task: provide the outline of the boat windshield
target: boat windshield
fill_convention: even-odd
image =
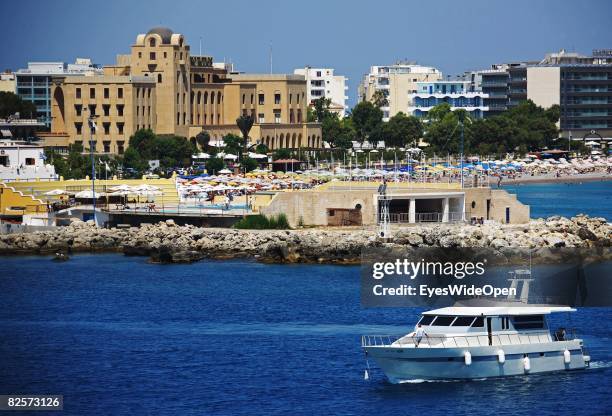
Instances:
[[[419,325],[440,326],[465,327],[484,327],[484,318],[475,316],[447,316],[425,315],[421,319],[418,323]]]

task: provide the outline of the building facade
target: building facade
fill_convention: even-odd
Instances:
[[[95,112],[97,128],[94,140],[96,152],[121,154],[127,147],[131,134],[140,129],[149,128],[158,134],[176,135],[191,138],[206,130],[214,142],[219,142],[225,134],[240,134],[235,120],[242,115],[254,116],[255,122],[250,132],[251,144],[266,143],[270,149],[307,147],[314,148],[322,146],[321,129],[319,123],[306,123],[307,89],[304,75],[237,74],[229,71],[227,65],[214,65],[212,57],[191,55],[189,46],[182,35],[165,28],[153,28],[148,33],[138,35],[129,55],[118,55],[116,64],[103,67],[103,75],[74,77],[53,76],[52,99],[52,131],[44,137],[47,146],[65,148],[75,142],[89,143],[87,118]]]
[[[480,72],[481,78],[481,91],[488,96],[484,100],[484,104],[489,108],[485,116],[486,117],[498,115],[507,109],[508,105],[508,92],[509,76],[506,65],[493,65],[491,69]]]
[[[563,50],[548,54],[540,61],[530,61],[493,65],[490,70],[480,71],[482,78],[482,91],[488,95],[483,102],[488,108],[487,116],[496,115],[507,109],[511,108],[528,99],[541,107],[548,108],[553,105],[560,105],[560,117],[559,126],[562,137],[584,138],[588,137],[594,140],[612,138],[612,50],[608,49],[596,50],[589,56]]]
[[[16,93],[16,78],[14,73],[10,72],[0,73],[0,92],[7,92]]]
[[[387,121],[396,114],[400,112],[406,113],[410,104],[410,94],[417,93],[417,83],[437,81],[442,79],[442,73],[436,68],[418,65],[414,63],[397,63],[397,64],[385,66],[372,66],[368,74],[364,76],[358,88],[358,99],[361,101],[373,101],[375,95],[378,91],[383,94],[386,100],[386,105],[382,106],[383,116],[383,120]]]
[[[37,107],[37,113],[30,115],[23,115],[29,117],[36,118],[44,122],[47,127],[51,126],[52,117],[51,112],[51,97],[52,77],[60,75],[65,76],[86,76],[102,74],[102,70],[89,59],[85,58],[77,58],[74,64],[67,64],[63,62],[28,62],[28,69],[20,69],[15,73],[16,79],[16,92],[23,100],[32,102]]]
[[[408,108],[408,113],[419,117],[426,117],[428,112],[434,107],[445,102],[451,106],[451,110],[462,109],[466,110],[472,118],[483,118],[488,109],[484,102],[488,95],[480,91],[474,91],[473,85],[471,81],[435,81],[433,82],[417,82],[416,87],[417,93],[410,93],[410,105]]]
[[[307,88],[307,100],[310,105],[315,99],[325,98],[331,100],[330,110],[338,114],[341,118],[345,116],[348,107],[346,103],[348,99],[347,92],[348,88],[347,83],[347,77],[334,74],[334,69],[330,68],[318,68],[306,67],[294,70],[294,74],[304,76],[306,80]]]

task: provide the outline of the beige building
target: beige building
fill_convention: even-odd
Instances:
[[[477,219],[512,224],[528,223],[530,216],[530,208],[518,201],[515,194],[510,194],[504,190],[495,190],[488,187],[461,189],[458,184],[430,183],[397,183],[389,182],[388,186],[389,212],[389,220],[392,225],[404,225],[420,223],[448,223],[470,221]],[[379,224],[381,206],[377,189],[380,184],[369,182],[330,182],[316,189],[297,192],[278,192],[265,204],[259,208],[260,212],[269,216],[284,213],[292,227],[301,224],[312,226],[353,225],[373,226]]]
[[[15,74],[10,72],[0,73],[0,92],[7,92],[16,93],[17,90],[16,85],[16,81]]]
[[[442,79],[442,72],[435,68],[423,66],[412,63],[396,63],[396,64],[385,66],[372,66],[368,74],[364,76],[358,88],[358,99],[361,101],[372,101],[375,93],[379,91],[385,95],[388,105],[381,107],[384,122],[388,120],[399,112],[409,113],[408,108],[411,104],[409,95],[417,92],[417,82],[436,81]]]
[[[213,65],[212,58],[207,56],[192,56],[183,36],[165,28],[154,28],[147,33],[138,35],[129,55],[118,55],[116,65],[104,66],[104,75],[85,77],[55,77],[52,92],[52,132],[43,135],[45,146],[64,148],[76,142],[88,143],[87,117],[95,112],[98,127],[95,139],[97,152],[121,154],[127,147],[130,136],[139,129],[150,128],[158,134],[171,134],[190,138],[202,131],[209,132],[213,141],[219,142],[227,133],[240,134],[235,120],[242,115],[254,116],[255,121],[250,136],[250,144],[265,143],[270,149],[287,148],[317,148],[322,146],[321,129],[319,123],[305,123],[307,101],[305,97],[307,92],[305,77],[296,75],[248,74],[229,74],[226,68]]]
[[[527,99],[544,108],[548,108],[552,106],[561,104],[560,93],[560,89],[561,81],[560,77],[561,73],[559,66],[533,66],[527,68]]]

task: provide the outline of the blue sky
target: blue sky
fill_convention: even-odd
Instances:
[[[26,66],[28,61],[44,60],[73,61],[75,57],[90,57],[100,64],[114,63],[116,54],[128,52],[138,33],[144,33],[152,26],[163,25],[185,35],[193,53],[198,53],[200,36],[203,43],[203,52],[214,56],[216,61],[231,60],[239,70],[250,72],[269,72],[269,45],[273,47],[274,72],[289,72],[304,65],[332,67],[349,77],[349,97],[353,105],[359,80],[371,65],[392,63],[401,58],[438,67],[445,74],[456,75],[466,70],[486,68],[497,62],[542,58],[545,53],[563,48],[589,54],[593,48],[612,48],[612,1],[603,0],[557,1],[527,0],[497,1],[406,0],[366,1],[315,0],[297,1],[243,1],[151,0],[145,1],[105,0],[92,7],[89,1],[43,1],[21,0],[3,3],[0,31],[3,40],[0,52],[0,69],[18,69]]]

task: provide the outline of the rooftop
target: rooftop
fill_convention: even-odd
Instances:
[[[498,307],[448,307],[424,312],[423,315],[467,316],[495,316],[508,315],[512,316],[519,315],[531,315],[548,314],[558,312],[574,312],[576,309],[566,306],[500,306]]]

